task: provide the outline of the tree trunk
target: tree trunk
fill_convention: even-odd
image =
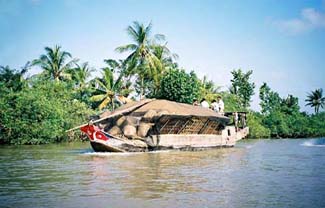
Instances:
[[[141,77],[141,81],[140,92],[140,100],[142,100],[144,91],[144,79],[145,78]]]
[[[112,98],[111,101],[112,106],[112,110],[113,112],[115,108],[114,103],[114,98]]]

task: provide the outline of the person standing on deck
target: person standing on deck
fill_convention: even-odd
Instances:
[[[235,127],[237,133],[238,130],[238,125],[239,117],[238,112],[233,112],[233,120]]]
[[[224,112],[224,103],[220,95],[217,97],[218,108],[219,106],[219,111],[222,115]]]
[[[245,128],[246,126],[246,113],[242,112],[244,113],[241,113],[240,118],[242,126],[242,128]]]
[[[200,103],[202,107],[207,108],[209,108],[209,103],[204,99],[206,98],[203,98]]]
[[[216,100],[213,100],[210,107],[212,107],[210,108],[216,112],[219,112],[219,106]]]

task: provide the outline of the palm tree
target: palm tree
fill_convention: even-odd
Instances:
[[[104,62],[106,63],[113,73],[118,73],[121,78],[122,85],[119,94],[119,100],[124,100],[120,102],[122,103],[126,103],[123,101],[127,100],[126,97],[133,91],[131,87],[132,85],[131,78],[132,78],[127,72],[127,70],[128,64],[123,60],[105,59]]]
[[[9,88],[15,90],[13,91],[20,90],[24,87],[25,83],[25,80],[23,76],[26,74],[30,67],[30,62],[27,62],[22,68],[21,66],[21,70],[17,70],[13,69],[8,66],[0,66],[0,82],[2,82]]]
[[[296,112],[299,112],[299,107],[300,109],[298,102],[298,98],[293,96],[293,95],[288,94],[287,98],[282,99],[282,111],[283,111],[287,114],[292,114]]]
[[[91,73],[95,71],[93,68],[89,67],[89,66],[88,62],[86,62],[82,64],[81,65],[77,63],[75,64],[76,66],[75,68],[68,70],[67,70],[72,76],[72,80],[75,81],[76,85],[78,89],[82,89],[86,87],[87,83],[87,79],[91,77]]]
[[[88,63],[89,62],[86,62],[81,64],[75,63],[76,67],[71,69],[67,70],[67,73],[71,74],[71,77],[74,84],[76,94],[78,99],[86,103],[89,103],[89,97],[92,92],[92,90],[90,82],[88,81],[91,76],[91,73],[95,71],[94,68],[91,68]]]
[[[153,43],[151,47],[154,55],[156,56],[163,66],[163,69],[177,68],[177,63],[174,62],[174,60],[178,59],[178,55],[174,53],[171,53],[169,49],[167,47],[167,42],[164,44],[159,44]]]
[[[151,50],[151,42],[150,35],[152,26],[151,22],[148,26],[145,26],[136,21],[135,21],[132,26],[128,26],[127,31],[128,34],[134,42],[117,48],[116,47],[116,51],[122,53],[126,52],[130,52],[125,61],[128,63],[127,69],[126,73],[137,74],[140,81],[141,86],[140,93],[140,100],[144,93],[144,81],[145,77],[149,77],[158,82],[158,75],[162,70],[162,65],[160,61]],[[159,40],[163,40],[165,36],[158,34],[154,36],[154,39]]]
[[[325,97],[323,97],[323,89],[321,88],[319,89],[315,89],[317,90],[310,92],[312,93],[308,93],[307,98],[305,101],[307,102],[306,105],[306,106],[310,105],[308,106],[314,107],[316,115],[319,111],[320,107],[323,108],[325,108]]]
[[[61,50],[61,46],[57,46],[53,47],[55,48],[45,47],[46,54],[41,55],[39,58],[33,61],[33,65],[37,65],[41,67],[44,71],[43,70],[43,75],[47,78],[57,81],[65,79],[71,79],[71,75],[66,72],[73,67],[71,66],[78,60],[74,59],[73,59],[67,62],[68,57],[69,58],[73,58],[69,52],[63,51]]]
[[[217,94],[219,94],[221,89],[221,87],[220,86],[216,86],[214,82],[212,80],[208,80],[208,79],[205,75],[201,81],[200,79],[201,85],[201,90],[200,95],[201,93],[201,98],[204,98],[209,100],[214,99],[216,99]]]
[[[123,60],[105,59],[104,61],[113,71],[114,72],[120,72],[124,73],[125,71],[126,66],[126,62]]]
[[[97,85],[96,89],[99,93],[100,94],[95,95],[90,98],[90,100],[96,102],[100,102],[99,106],[98,106],[100,110],[101,110],[109,105],[111,105],[113,111],[115,108],[115,101],[118,101],[116,97],[121,97],[121,98],[129,96],[130,90],[128,87],[130,87],[130,83],[128,82],[124,82],[123,77],[123,73],[120,73],[117,79],[114,79],[114,74],[112,69],[107,67],[103,69],[103,77],[101,78],[97,78],[96,81]]]

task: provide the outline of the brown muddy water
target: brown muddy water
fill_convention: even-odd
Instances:
[[[239,142],[236,147],[195,152],[167,151],[148,153],[94,153],[88,143],[81,143],[35,146],[0,146],[0,207],[159,207],[325,207],[325,138],[319,139],[247,140]]]

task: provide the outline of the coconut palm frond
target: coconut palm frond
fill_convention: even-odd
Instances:
[[[96,102],[104,100],[106,96],[105,94],[98,94],[100,95],[95,95],[90,98],[91,101],[95,101]]]
[[[77,60],[75,59],[72,60],[67,62],[67,59],[72,57],[70,53],[65,51],[61,51],[61,46],[56,46],[53,47],[55,48],[45,47],[45,51],[46,53],[41,55],[40,57],[32,62],[32,65],[37,65],[39,66],[50,75],[49,77],[55,80],[61,80],[61,78],[66,77],[68,76],[66,75],[65,75],[72,66]]]
[[[129,51],[133,51],[137,49],[137,46],[134,44],[130,44],[122,46],[116,48],[115,51],[120,52],[118,53],[123,53]]]
[[[316,114],[318,113],[320,108],[324,108],[325,104],[325,97],[323,97],[323,89],[321,88],[319,89],[314,90],[316,91],[312,91],[312,92],[307,94],[307,99],[305,99],[306,105],[306,106],[310,106],[314,108]]]
[[[107,97],[100,103],[99,108],[99,110],[102,110],[104,108],[110,103],[111,99],[108,97]]]

